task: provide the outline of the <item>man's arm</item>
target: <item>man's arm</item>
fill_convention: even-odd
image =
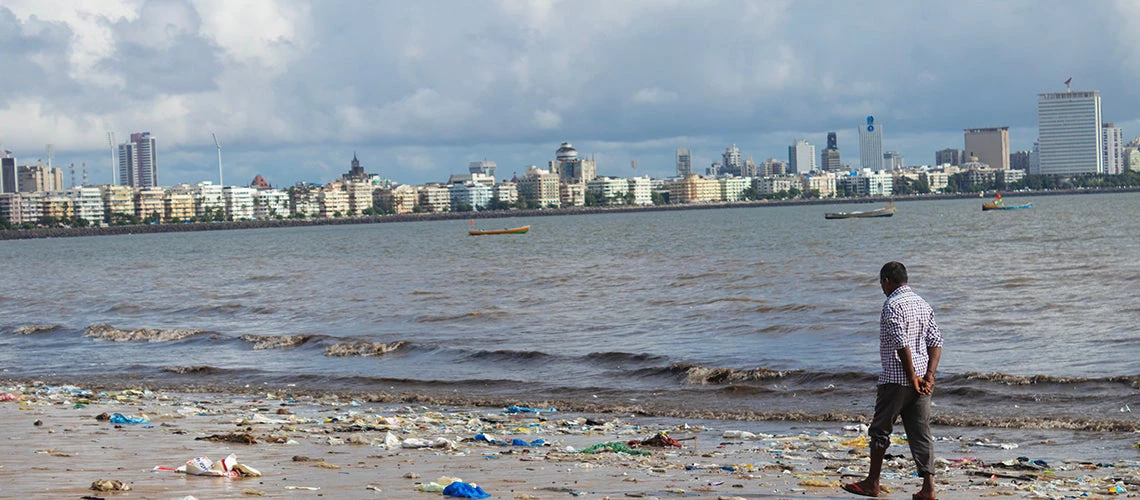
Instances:
[[[915,372],[909,348],[904,346],[896,350],[898,356],[909,380],[916,391],[920,394],[930,394],[929,389],[924,379],[919,378]]]
[[[927,369],[923,379],[927,386],[928,390],[932,391],[935,379],[936,372],[939,362],[942,348],[939,346],[927,348],[929,357]]]

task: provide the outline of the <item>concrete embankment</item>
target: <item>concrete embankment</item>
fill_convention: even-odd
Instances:
[[[958,193],[909,196],[826,199],[768,200],[736,202],[718,202],[687,204],[645,206],[581,207],[554,209],[521,209],[474,212],[428,213],[330,218],[265,220],[204,223],[156,224],[71,228],[65,227],[0,230],[0,240],[161,233],[219,230],[246,229],[355,224],[502,218],[660,211],[828,204],[884,203],[889,199],[896,202],[950,199],[979,198],[977,193]],[[1092,194],[1140,191],[1140,187],[1101,190],[1065,190],[1024,193],[1012,192],[1002,194],[1008,198],[1023,196],[1038,196],[1072,194]]]

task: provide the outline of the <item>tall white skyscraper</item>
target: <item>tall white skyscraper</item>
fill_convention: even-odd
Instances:
[[[130,142],[119,144],[119,185],[135,187],[158,187],[156,139],[148,132],[130,134]]]
[[[1102,138],[1103,148],[1102,152],[1104,165],[1104,173],[1114,175],[1122,174],[1124,170],[1124,163],[1122,154],[1124,145],[1123,132],[1121,128],[1115,127],[1114,123],[1104,123],[1102,126]]]
[[[690,149],[682,147],[683,148],[677,148],[676,153],[676,172],[678,177],[684,177],[692,174],[692,158]]]
[[[741,175],[743,164],[743,159],[739,148],[734,144],[730,145],[722,156],[723,161],[722,166],[722,172],[738,176]]]
[[[1093,174],[1104,173],[1103,143],[1101,113],[1101,103],[1099,91],[1067,91],[1057,93],[1043,93],[1038,95],[1039,165],[1040,174]]]
[[[860,150],[860,167],[878,171],[883,169],[882,129],[880,125],[875,123],[873,116],[867,116],[865,124],[859,128]]]
[[[815,155],[815,146],[802,139],[797,139],[789,148],[789,173],[807,173],[816,170]]]

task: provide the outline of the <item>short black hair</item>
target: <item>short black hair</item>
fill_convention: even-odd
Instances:
[[[908,282],[908,277],[906,267],[901,263],[894,260],[883,265],[880,271],[880,281],[885,278],[896,284],[904,284]]]

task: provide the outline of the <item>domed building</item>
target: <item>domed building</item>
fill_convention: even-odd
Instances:
[[[596,164],[594,160],[588,160],[580,158],[576,149],[568,142],[563,142],[556,152],[556,161],[552,163],[552,167],[556,168],[562,182],[570,184],[583,184],[592,180],[596,177]]]
[[[568,142],[563,142],[560,147],[556,152],[556,158],[559,163],[569,161],[573,161],[578,159],[578,151]]]

